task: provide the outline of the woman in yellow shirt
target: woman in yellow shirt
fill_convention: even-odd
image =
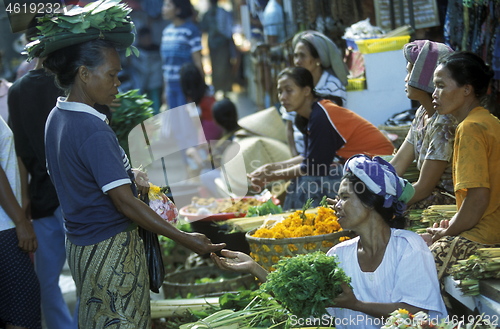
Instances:
[[[468,52],[457,52],[449,55],[441,60],[434,73],[435,90],[433,94],[433,106],[439,114],[453,114],[459,123],[456,131],[453,160],[453,177],[458,213],[448,222],[442,222],[440,227],[431,228],[427,230],[432,236],[431,250],[435,256],[439,279],[448,274],[450,267],[459,259],[465,259],[474,253],[477,248],[500,244],[500,173],[497,168],[500,161],[500,121],[482,106],[493,72],[478,55]]]

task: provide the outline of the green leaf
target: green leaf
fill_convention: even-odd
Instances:
[[[70,30],[71,32],[76,34],[80,33],[84,33],[86,32],[86,28],[88,28],[89,23],[87,22],[83,22],[76,25]]]
[[[59,16],[58,19],[60,23],[57,25],[60,25],[64,23],[62,22],[66,22],[70,24],[76,24],[83,21],[83,17],[80,15],[76,16]]]
[[[102,12],[101,13],[90,16],[88,20],[89,20],[92,27],[94,27],[99,28],[102,23],[104,22],[106,13]]]
[[[139,51],[135,46],[131,46],[129,47],[133,50],[132,51],[136,57],[139,57],[140,55]],[[151,100],[151,106],[153,102]]]

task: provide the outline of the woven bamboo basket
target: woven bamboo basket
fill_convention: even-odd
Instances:
[[[256,232],[256,229],[246,233],[246,238],[249,244],[252,258],[268,271],[274,270],[274,265],[283,257],[292,257],[301,254],[305,254],[317,251],[327,252],[331,247],[347,238],[352,238],[356,235],[350,231],[343,231],[322,235],[311,236],[292,238],[274,239],[276,238],[259,238],[251,236]]]
[[[163,284],[164,295],[166,299],[173,299],[178,297],[187,298],[188,294],[196,297],[213,296],[215,293],[219,295],[225,292],[237,291],[243,289],[250,289],[255,287],[255,278],[250,274],[244,274],[234,273],[222,270],[214,266],[202,266],[195,268],[173,272],[166,275]],[[202,279],[208,277],[214,279],[222,276],[225,280],[218,282],[194,283],[198,279]]]

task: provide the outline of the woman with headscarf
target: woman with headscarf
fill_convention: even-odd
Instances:
[[[415,195],[407,204],[415,209],[424,209],[433,204],[455,204],[455,199],[449,195],[454,195],[452,176],[452,162],[453,146],[456,122],[452,115],[438,115],[432,104],[432,93],[434,89],[434,84],[432,80],[433,73],[439,59],[454,51],[444,44],[426,40],[417,40],[406,44],[403,48],[403,53],[407,61],[406,91],[408,98],[418,101],[421,105],[417,110],[415,116],[405,140],[390,163],[396,168],[398,174],[402,176],[412,162],[416,160],[417,168],[420,172],[418,180],[414,183]],[[441,192],[448,192],[447,196]]]
[[[343,55],[333,41],[323,34],[319,32],[311,30],[307,30],[299,33],[294,36],[292,42],[294,61],[295,66],[305,68],[310,71],[313,76],[314,88],[317,93],[325,96],[334,97],[336,103],[340,106],[345,106],[347,95],[345,87],[347,84],[347,77],[349,73],[347,67],[343,61]],[[303,135],[294,124],[296,114],[292,112],[287,112],[282,108],[281,110],[283,119],[287,121],[287,130],[288,140],[292,155],[302,154],[304,150],[304,142]]]
[[[440,293],[434,261],[431,252],[421,237],[414,232],[403,230],[405,219],[403,215],[407,201],[411,199],[414,193],[414,187],[407,181],[399,177],[393,167],[379,156],[371,158],[365,155],[355,155],[346,162],[337,200],[330,200],[337,214],[339,223],[343,229],[354,231],[358,237],[339,243],[328,251],[327,255],[338,257],[339,265],[351,280],[352,290],[347,284],[343,284],[343,292],[332,301],[332,307],[327,309],[328,313],[335,317],[335,328],[379,328],[383,323],[380,318],[387,318],[392,311],[402,308],[412,313],[423,311],[429,314],[430,318],[436,321],[448,315]],[[250,272],[263,282],[267,279],[267,272],[247,254],[222,249],[222,258],[212,253],[211,258],[220,268],[241,272]]]
[[[109,126],[107,118],[95,109],[95,104],[108,105],[115,100],[120,82],[118,75],[122,68],[117,48],[127,48],[132,44],[134,37],[126,6],[104,1],[83,8],[74,7],[64,15],[94,24],[104,18],[112,22],[115,27],[102,30],[100,26],[92,26],[84,33],[75,34],[71,29],[66,29],[66,20],[58,16],[42,21],[40,25],[45,32],[52,22],[65,31],[54,36],[42,34],[29,52],[34,57],[46,57],[43,66],[55,75],[58,86],[65,91],[66,97],[60,97],[47,118],[45,129],[45,145],[47,169],[54,184],[62,209],[67,238],[66,247],[68,262],[75,283],[79,303],[78,312],[79,328],[105,328],[115,325],[126,328],[149,328],[151,319],[148,268],[143,242],[138,233],[138,227],[166,236],[199,254],[214,252],[222,248],[224,244],[215,245],[203,234],[182,232],[170,224],[137,197],[137,188],[149,183],[134,178],[128,158],[118,142],[116,135]],[[91,17],[98,12],[100,17]]]
[[[306,144],[304,154],[295,156],[285,161],[266,164],[258,168],[248,175],[253,188],[259,189],[276,180],[292,180],[286,190],[286,196],[283,209],[301,209],[308,199],[313,199],[312,206],[318,206],[323,196],[334,197],[337,193],[342,171],[342,164],[352,155],[361,153],[372,155],[391,155],[394,149],[392,143],[372,124],[354,112],[339,106],[335,103],[316,94],[313,85],[312,75],[307,69],[300,67],[293,67],[282,70],[278,75],[278,97],[283,107],[289,112],[297,112],[295,123],[304,136]]]

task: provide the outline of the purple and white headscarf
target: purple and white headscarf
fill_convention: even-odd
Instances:
[[[427,40],[415,40],[415,41],[405,44],[402,50],[407,61],[413,64],[413,69],[409,76],[408,85],[421,90],[431,93],[434,91],[433,76],[434,71],[440,58],[454,51],[450,47],[444,44]]]
[[[389,163],[380,157],[376,156],[371,158],[363,154],[358,154],[349,158],[345,164],[344,169],[344,174],[350,172],[360,179],[372,193],[382,196],[385,199],[383,207],[388,208],[395,206],[398,215],[402,215],[406,204],[413,196],[415,191],[411,183],[397,175],[395,168]]]

